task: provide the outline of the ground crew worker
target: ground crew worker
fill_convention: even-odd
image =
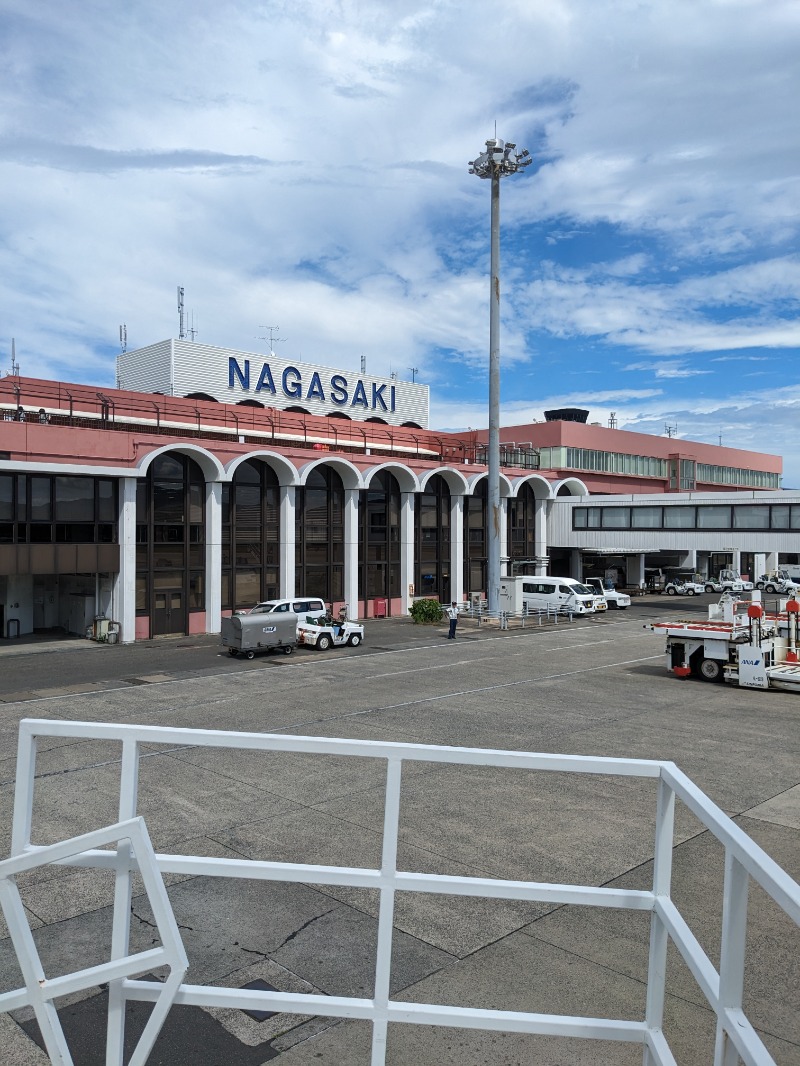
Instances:
[[[453,601],[450,607],[446,609],[446,613],[449,619],[449,628],[448,639],[455,639],[459,612],[457,602]]]

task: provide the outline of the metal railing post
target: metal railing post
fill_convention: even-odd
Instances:
[[[373,1001],[375,1012],[372,1043],[371,1066],[385,1066],[392,955],[393,924],[396,881],[402,765],[401,759],[391,758],[387,762],[387,768],[381,872],[381,881],[378,923],[376,968]]]
[[[714,1066],[739,1066],[740,1056],[725,1026],[725,1015],[730,1011],[740,1012],[742,1008],[747,921],[747,905],[749,885],[749,874],[730,851],[726,848],[724,882],[720,963],[720,979],[719,1010],[717,1017]]]
[[[131,844],[129,840],[119,840],[117,844],[115,870],[115,882],[110,956],[112,960],[127,957],[130,949],[130,922],[132,895]],[[106,1066],[123,1066],[124,1056],[125,1000],[121,979],[109,982],[109,1005],[107,1025],[107,1045]],[[119,822],[136,817],[138,791],[138,777],[139,743],[134,740],[125,740],[122,746],[119,805]]]
[[[665,995],[668,936],[665,924],[657,911],[653,910],[651,917],[645,1020],[649,1032],[662,1030]],[[674,831],[675,794],[662,777],[658,783],[653,879],[653,893],[670,898]],[[646,1043],[643,1055],[643,1066],[660,1066],[661,1059],[655,1057],[652,1049]]]

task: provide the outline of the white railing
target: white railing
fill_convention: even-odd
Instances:
[[[52,1062],[71,1064],[51,1000],[64,987],[85,987],[88,970],[67,977],[45,978],[34,952],[13,879],[19,871],[50,861],[73,866],[115,869],[116,876],[110,968],[98,980],[110,980],[107,1066],[122,1066],[125,1000],[160,1002],[161,1015],[147,1033],[150,1045],[171,1001],[176,1005],[277,1011],[369,1020],[372,1024],[372,1066],[384,1066],[388,1023],[408,1023],[628,1042],[643,1046],[643,1066],[676,1066],[662,1028],[668,941],[675,943],[717,1019],[714,1066],[776,1066],[772,1057],[742,1010],[749,880],[756,882],[800,926],[800,887],[672,763],[646,760],[522,753],[509,751],[148,726],[24,720],[20,724],[11,858],[0,863],[0,897],[19,956],[26,987],[0,995],[0,1013],[29,1005],[45,1019]],[[417,873],[396,869],[402,772],[405,761],[496,767],[520,770],[648,778],[657,783],[653,886],[650,891]],[[646,1004],[643,1018],[608,1019],[396,1001],[389,998],[395,893],[418,892],[650,911],[651,923]],[[165,992],[165,985],[129,978],[140,967],[129,953],[132,874],[151,865],[163,875],[169,873],[374,888],[380,895],[373,995],[371,999],[180,984]],[[149,841],[138,831],[137,800],[140,747],[146,743],[385,759],[386,773],[382,857],[380,869],[358,868],[155,853],[150,860]],[[117,741],[122,744],[118,825],[59,845],[40,847],[30,841],[38,737]],[[670,897],[675,799],[679,798],[725,848],[725,869],[720,967],[717,971]],[[182,979],[185,956],[172,944],[170,981]],[[162,913],[162,942],[173,936],[174,919]],[[147,894],[163,902],[167,894],[150,877]],[[96,846],[124,839],[115,850]]]

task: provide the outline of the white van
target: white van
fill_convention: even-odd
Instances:
[[[607,610],[608,605],[603,597],[594,593],[592,589],[572,578],[544,576],[516,576],[512,577],[501,577],[500,588],[500,609],[517,614],[527,611],[558,610],[575,614],[584,614]]]
[[[324,618],[326,611],[326,607],[322,599],[317,598],[300,597],[292,599],[280,599],[261,602],[250,610],[248,614],[258,614],[278,612],[283,613],[293,613],[305,620],[306,617],[313,617],[317,619]]]

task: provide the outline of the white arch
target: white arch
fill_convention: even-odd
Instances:
[[[224,467],[214,454],[197,445],[183,442],[176,442],[156,448],[142,456],[136,467],[137,476],[142,477],[146,475],[154,460],[163,454],[176,453],[191,457],[200,467],[207,483],[227,480]]]
[[[279,453],[273,451],[263,450],[248,453],[234,458],[226,464],[225,470],[229,480],[233,480],[235,472],[242,463],[248,460],[257,459],[269,466],[278,477],[278,481],[281,486],[295,485],[299,484],[299,473],[296,467],[289,460]]]
[[[588,488],[582,480],[576,477],[567,477],[552,484],[552,491],[553,497],[558,496],[560,489],[565,488],[568,490],[562,495],[579,496],[586,496],[590,495]]]
[[[517,498],[520,494],[522,489],[525,485],[529,485],[533,491],[534,496],[537,500],[544,499],[552,499],[554,495],[552,483],[540,474],[533,473],[513,479],[513,495]]]
[[[313,460],[301,466],[298,471],[299,485],[305,485],[311,472],[319,466],[326,465],[334,468],[341,478],[345,489],[358,489],[363,488],[364,484],[360,470],[350,461],[340,457],[330,456],[324,456]]]
[[[508,477],[500,471],[499,479],[500,485],[500,498],[508,498],[514,495],[512,484]],[[483,471],[472,474],[466,479],[469,487],[469,494],[473,494],[477,485],[484,479],[488,479],[488,471]]]
[[[425,472],[419,478],[420,491],[424,491],[427,484],[433,476],[438,475],[442,476],[447,484],[451,494],[460,495],[467,495],[471,492],[468,482],[461,472],[449,467],[443,466]]]
[[[393,475],[398,482],[401,492],[418,492],[420,488],[420,481],[416,474],[408,467],[396,461],[388,461],[363,470],[362,475],[365,487],[369,487],[370,482],[375,475],[386,470]]]

